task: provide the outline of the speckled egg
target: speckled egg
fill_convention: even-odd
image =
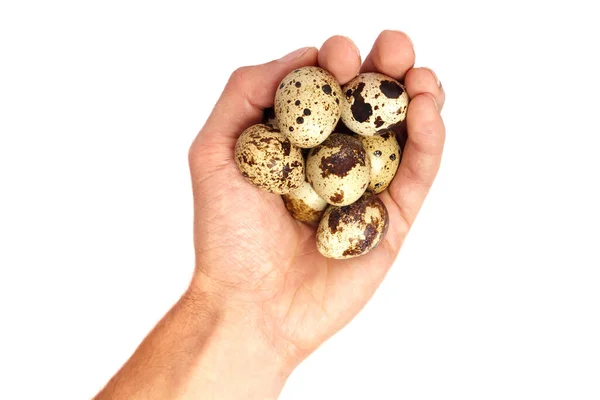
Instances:
[[[337,259],[346,259],[364,255],[377,246],[384,238],[388,228],[389,221],[387,210],[382,201],[374,194],[367,192],[356,202],[350,205],[341,207],[331,206],[326,210],[318,226],[316,237],[317,249],[325,257]]]
[[[292,216],[296,219],[305,222],[311,223],[319,221],[321,216],[329,203],[325,201],[317,194],[309,183],[305,181],[299,188],[290,193],[282,196],[286,207]]]
[[[388,131],[381,135],[371,136],[365,136],[357,135],[363,146],[370,160],[370,178],[368,190],[378,193],[382,192],[388,187],[395,175],[399,165],[400,161],[401,150],[395,135],[392,131]]]
[[[279,194],[286,194],[300,187],[305,179],[305,165],[301,150],[291,144],[288,138],[276,129],[264,124],[258,124],[250,127],[243,132],[237,140],[235,148],[235,159],[238,167],[244,177],[253,185],[269,192]]]
[[[404,120],[406,117],[409,100],[408,95],[403,85],[396,80],[385,75],[377,73],[364,73],[358,75],[343,87],[344,95],[341,106],[341,118],[344,124],[355,133],[366,136],[372,136],[383,132]]]
[[[306,178],[319,196],[330,204],[338,206],[348,205],[359,199],[368,187],[370,175],[370,161],[362,145],[358,139],[348,135],[333,132],[324,142],[310,150],[306,163]]]
[[[277,122],[282,132],[286,134],[292,143],[298,147],[307,148],[313,147],[323,142],[333,131],[340,117],[340,103],[343,99],[340,85],[330,73],[321,68],[310,66],[297,69],[288,74],[281,82],[276,92],[274,109]]]

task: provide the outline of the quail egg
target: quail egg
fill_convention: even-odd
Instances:
[[[367,192],[356,202],[350,205],[341,207],[331,206],[327,208],[318,226],[316,236],[317,249],[325,257],[337,259],[346,259],[364,255],[377,246],[382,240],[387,232],[389,222],[387,210],[382,201],[374,194]]]
[[[288,138],[277,130],[267,125],[259,124],[250,127],[241,134],[236,143],[235,150],[235,158],[238,168],[247,181],[259,188],[277,194],[286,194],[298,188],[305,181],[305,165],[301,150],[291,144]]]
[[[330,204],[340,206],[351,204],[360,198],[368,187],[370,175],[370,161],[362,145],[358,139],[348,135],[333,132],[324,142],[310,150],[306,163],[306,178],[319,196]]]
[[[383,134],[375,136],[358,136],[370,160],[370,182],[367,190],[377,193],[383,192],[391,182],[395,175],[399,165],[400,161],[401,150],[395,135],[392,131],[388,131]]]
[[[319,67],[307,66],[295,70],[288,74],[281,82],[276,92],[274,104],[275,116],[281,131],[286,134],[292,144],[304,148],[314,147],[324,141],[333,131],[340,117],[340,103],[343,99],[340,85],[330,73]]]
[[[298,220],[309,223],[318,222],[328,204],[317,194],[309,183],[305,181],[299,188],[290,193],[283,195],[283,199],[286,207],[293,217]]]
[[[403,121],[406,117],[409,100],[408,95],[403,85],[396,80],[385,75],[377,73],[364,73],[358,75],[343,87],[344,95],[341,106],[341,118],[344,124],[355,133],[366,136],[372,136],[380,133]]]

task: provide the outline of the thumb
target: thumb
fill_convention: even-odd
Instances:
[[[231,76],[212,112],[199,134],[197,139],[205,139],[215,143],[212,139],[217,139],[218,143],[229,142],[232,146],[241,132],[250,125],[259,121],[265,108],[272,106],[277,86],[285,76],[295,68],[311,65],[316,65],[318,50],[313,47],[306,47],[297,50],[277,60],[264,64],[253,66],[242,67],[236,70]]]

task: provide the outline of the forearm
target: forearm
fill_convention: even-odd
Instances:
[[[201,398],[236,399],[276,399],[292,369],[289,363],[274,350],[265,336],[245,320],[242,313],[223,309],[220,304],[207,297],[187,294],[174,306],[145,339],[129,360],[98,395],[95,399],[197,399]]]

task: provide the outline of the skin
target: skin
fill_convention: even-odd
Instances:
[[[414,67],[414,48],[408,36],[399,31],[385,31],[380,34],[362,66],[357,48],[347,37],[335,36],[326,41],[320,49],[306,48],[267,64],[241,68],[233,73],[211,115],[190,148],[189,159],[194,195],[196,269],[188,290],[146,338],[129,360],[98,395],[96,399],[186,399],[190,398],[247,399],[276,399],[287,378],[297,365],[322,343],[349,322],[370,299],[391,266],[434,180],[441,161],[445,130],[439,111],[443,106],[445,94],[431,70]],[[278,83],[290,70],[307,65],[320,65],[330,70],[342,86],[359,72],[376,71],[404,81],[411,100],[408,111],[408,139],[397,175],[387,190],[379,195],[389,211],[389,230],[383,242],[366,256],[348,260],[331,260],[320,255],[315,246],[315,227],[295,220],[287,212],[280,196],[261,191],[248,184],[239,173],[233,158],[236,137],[247,127],[260,121],[263,109],[271,106]]]

